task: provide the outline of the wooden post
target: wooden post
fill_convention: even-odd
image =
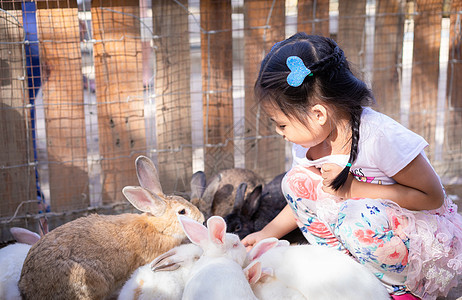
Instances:
[[[445,138],[443,159],[446,163],[444,167],[448,178],[454,177],[458,179],[460,185],[461,180],[462,158],[461,144],[462,138],[462,85],[460,84],[462,81],[462,16],[460,13],[462,10],[462,0],[454,0],[451,3],[450,18],[449,53],[448,73],[447,78],[447,95],[448,99],[446,107]]]
[[[380,111],[393,118],[399,121],[400,113],[400,77],[401,65],[404,25],[404,18],[403,5],[401,0],[394,0],[390,1],[377,1],[375,22],[374,59],[373,77],[372,88]]]
[[[96,41],[94,49],[95,75],[99,134],[103,190],[103,204],[126,201],[121,192],[122,188],[127,185],[137,185],[134,160],[140,154],[144,154],[146,145],[144,115],[142,49],[140,37],[139,1],[128,1],[118,1],[118,7],[102,1],[94,1],[92,8],[93,36]]]
[[[285,1],[276,1],[246,0],[244,3],[244,20],[245,30],[244,35],[245,53],[244,57],[245,99],[245,116],[246,122],[245,135],[247,139],[245,148],[246,150],[245,163],[246,167],[255,171],[265,179],[269,179],[283,171],[285,166],[285,147],[284,140],[274,130],[274,125],[255,100],[253,92],[254,84],[259,72],[261,61],[275,43],[285,38]]]
[[[187,0],[180,0],[181,6],[177,2],[166,0],[161,0],[152,2],[153,10],[154,34],[159,37],[154,40],[156,48],[156,76],[155,76],[157,135],[159,173],[164,192],[189,190],[189,184],[192,173],[191,125],[190,76],[190,63]]]
[[[37,9],[38,31],[40,44],[41,58],[43,102],[44,106],[46,123],[46,137],[47,145],[51,210],[58,211],[86,208],[89,203],[87,166],[87,157],[84,114],[82,80],[79,26],[76,8],[70,8],[57,9]]]
[[[233,117],[232,76],[233,64],[232,29],[232,9],[230,0],[223,1],[207,0],[202,0],[200,3],[200,18],[201,28],[205,31],[201,33],[201,41],[203,106],[205,157],[205,171],[207,175],[215,174],[219,170],[234,167]]]
[[[298,8],[297,31],[300,32],[304,32],[308,34],[320,35],[324,36],[329,37],[329,0],[298,0]]]
[[[22,10],[9,10],[8,14],[3,11],[0,20],[0,35],[4,44],[0,42],[0,134],[1,138],[0,149],[0,217],[11,217],[21,202],[36,198],[36,192],[34,166],[28,164],[33,162],[32,138],[30,129],[29,108],[27,108],[28,100],[24,55],[22,42],[24,38],[22,24]],[[25,205],[18,211],[19,215],[24,214],[31,205]],[[2,2],[0,8],[5,9]],[[34,203],[32,207],[38,207]],[[31,213],[37,213],[34,209]]]
[[[366,14],[366,0],[339,0],[338,38],[338,42],[340,46],[344,51],[347,58],[353,64],[355,71],[362,76],[362,69],[364,66],[364,55],[365,51],[364,30]]]
[[[441,20],[442,2],[437,0],[416,0],[416,14],[414,18],[414,45],[412,74],[411,97],[409,126],[411,130],[421,135],[432,145],[435,140],[434,136],[435,132],[439,68],[439,56],[441,33]]]

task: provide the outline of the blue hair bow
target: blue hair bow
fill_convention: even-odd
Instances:
[[[304,64],[301,58],[297,56],[291,56],[287,58],[286,63],[291,72],[290,73],[287,77],[287,82],[290,86],[295,87],[297,87],[301,85],[306,77],[307,76],[311,76],[313,75],[310,69],[307,68]]]

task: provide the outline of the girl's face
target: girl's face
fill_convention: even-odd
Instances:
[[[295,118],[289,118],[281,111],[277,109],[272,109],[269,114],[276,127],[276,132],[285,138],[283,139],[302,146],[306,148],[310,148],[318,145],[327,139],[331,131],[330,126],[327,126],[326,118],[326,114],[316,109],[315,105],[311,110],[312,114],[308,116],[308,114],[306,125]]]

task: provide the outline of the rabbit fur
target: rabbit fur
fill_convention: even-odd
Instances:
[[[179,214],[187,215],[200,222],[204,220],[202,213],[191,203],[178,196],[166,196],[162,191],[157,171],[152,161],[143,155],[136,159],[136,171],[141,187],[125,187],[122,192],[135,208],[145,213],[142,214],[130,213],[115,215],[102,215],[94,214],[71,221],[51,231],[31,248],[24,264],[19,283],[19,288],[24,299],[103,299],[117,291],[137,268],[148,263],[161,254],[180,244],[186,237],[176,217]]]
[[[246,258],[246,250],[244,246],[240,241],[237,235],[226,233],[226,224],[221,216],[211,216],[207,221],[207,228],[201,224],[184,216],[178,216],[184,230],[189,239],[195,244],[199,246],[203,249],[203,254],[194,265],[184,288],[183,299],[187,300],[192,299],[240,299],[256,299],[244,274],[242,268]]]
[[[188,244],[183,244],[174,248],[159,256],[150,263],[138,268],[124,285],[118,297],[119,300],[135,299],[140,300],[158,299],[181,300],[186,280],[193,265],[199,258],[202,254],[202,250],[199,246],[190,243]]]
[[[236,192],[236,197],[232,212],[224,217],[227,224],[228,232],[235,233],[242,239],[249,234],[263,229],[287,204],[281,188],[281,182],[286,173],[285,172],[278,175],[268,183],[264,185],[260,193],[256,193],[257,188],[250,192],[246,199],[244,196],[248,185],[244,182],[239,185]],[[306,239],[298,228],[282,238],[296,244],[307,244]]]
[[[274,247],[282,247],[291,245],[285,240],[279,240],[275,238],[269,238],[264,242],[260,243],[255,250],[250,251],[246,259],[246,263],[247,267],[244,269],[244,273],[258,299],[262,300],[277,299],[303,300],[307,299],[296,289],[288,286],[274,275],[274,270],[269,267],[262,268],[261,263],[257,258],[265,252]]]
[[[281,183],[285,173],[282,173],[277,176],[267,184],[264,185],[259,197],[252,197],[247,201],[242,197],[247,189],[247,186],[245,182],[240,184],[237,191],[232,212],[224,217],[228,227],[228,231],[238,234],[241,239],[253,232],[260,230],[276,216],[287,204],[281,189]]]
[[[18,288],[18,284],[23,264],[28,252],[33,244],[37,242],[40,239],[41,235],[23,228],[13,227],[9,230],[18,243],[12,244],[0,249],[0,270],[2,270],[0,274],[0,300],[21,300],[20,292]]]
[[[250,262],[257,260],[261,262],[261,268],[269,268],[273,270],[273,276],[287,287],[298,290],[306,299],[362,299],[366,300],[373,299],[391,299],[385,287],[374,274],[363,265],[357,262],[346,254],[331,248],[315,245],[300,245],[275,247],[274,238],[261,240],[249,253]]]
[[[194,173],[191,182],[191,187],[192,193],[191,198],[191,202],[197,206],[204,214],[206,219],[212,215],[221,216],[223,217],[232,212],[234,201],[235,200],[237,187],[243,182],[247,183],[248,192],[245,193],[244,199],[247,199],[251,194],[255,195],[260,194],[264,180],[254,172],[250,170],[241,168],[234,168],[230,169],[221,170],[210,179],[211,180],[206,185],[205,174],[201,171]]]
[[[276,277],[274,275],[274,270],[270,268],[261,269],[261,261],[255,260],[243,270],[251,286],[254,293],[259,300],[289,299],[290,300],[305,300],[306,298],[296,289],[291,288],[286,285]]]

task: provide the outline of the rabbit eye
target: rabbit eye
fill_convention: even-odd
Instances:
[[[182,209],[178,212],[178,214],[182,215],[186,214],[186,210],[184,208]]]
[[[241,230],[241,225],[237,225],[235,228],[235,230],[236,232]]]

